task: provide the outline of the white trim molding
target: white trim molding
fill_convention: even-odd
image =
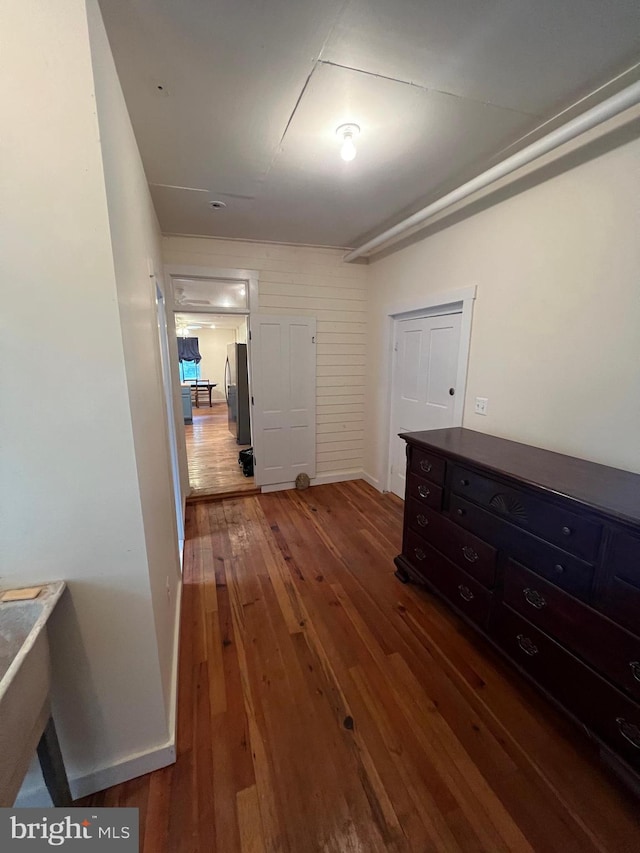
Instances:
[[[94,793],[165,767],[175,762],[176,758],[175,740],[168,743],[130,756],[115,763],[69,779],[69,783],[73,799],[76,800]],[[16,807],[43,807],[51,805],[51,800],[44,784],[21,792],[16,802]]]
[[[258,284],[259,274],[257,270],[169,264],[164,266],[165,278],[170,284],[167,295],[169,300],[168,306],[173,312],[180,313],[247,314],[258,311]],[[229,309],[209,307],[197,305],[176,305],[174,300],[173,279],[182,277],[200,279],[221,279],[248,282],[248,299],[246,308],[236,309]]]
[[[362,469],[353,469],[348,471],[326,473],[315,477],[311,482],[311,486],[318,485],[324,485],[333,483],[346,482],[360,479],[364,479],[364,473]]]
[[[367,478],[362,469],[353,469],[348,471],[325,473],[310,479],[310,487],[335,483],[351,481],[361,479],[366,480]],[[261,487],[261,492],[265,494],[292,489],[296,489],[295,482],[266,485]]]
[[[370,474],[364,471],[361,474],[362,479],[370,485],[379,492],[383,492],[379,479],[374,477]]]
[[[640,102],[640,81],[637,81],[569,121],[450,192],[345,255],[343,259],[347,263],[366,255],[371,255],[385,246],[391,244],[442,211],[467,198],[477,191],[489,186],[520,168],[533,162],[552,151],[632,107]]]

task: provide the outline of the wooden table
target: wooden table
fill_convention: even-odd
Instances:
[[[208,390],[209,406],[211,409],[212,405],[212,389],[216,387],[217,383],[211,383],[207,381],[199,381],[191,384],[192,393],[195,389],[195,404],[198,409],[199,407],[199,394],[200,390]]]

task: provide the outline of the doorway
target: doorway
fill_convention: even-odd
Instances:
[[[389,427],[387,489],[403,499],[405,494],[406,444],[397,434],[402,433],[461,426],[463,419],[473,306],[476,295],[476,287],[472,286],[455,292],[436,294],[422,307],[407,311],[389,311],[390,350],[389,387]]]
[[[175,313],[175,320],[190,489],[189,500],[220,495],[252,492],[256,490],[254,478],[248,465],[240,465],[240,452],[251,448],[251,429],[247,345],[247,315],[189,312]]]

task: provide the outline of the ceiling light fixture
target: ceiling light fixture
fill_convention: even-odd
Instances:
[[[336,130],[336,135],[342,140],[342,144],[340,152],[341,157],[344,161],[349,162],[355,158],[357,151],[354,142],[360,131],[360,127],[356,124],[350,123],[339,126]]]
[[[220,200],[213,200],[209,202],[209,204],[212,209],[217,210],[223,209],[227,207],[226,203]]]

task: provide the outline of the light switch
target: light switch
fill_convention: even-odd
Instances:
[[[487,415],[488,403],[488,398],[480,397],[475,397],[475,413],[481,415]]]

